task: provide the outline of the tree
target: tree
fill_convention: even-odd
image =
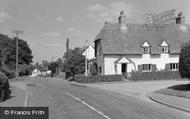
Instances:
[[[98,66],[96,62],[93,62],[90,68],[90,72],[92,76],[94,76],[98,74]]]
[[[65,62],[63,67],[63,71],[66,72],[66,78],[73,77],[74,79],[74,75],[77,74],[81,74],[85,72],[85,58],[82,54],[84,50],[81,48],[78,47],[76,48],[72,50],[70,50],[72,49],[68,50],[68,52],[64,54]]]
[[[12,39],[6,36],[7,35],[0,34],[0,68],[2,68],[6,70],[9,70],[14,71],[16,66],[16,39]],[[29,46],[27,42],[22,39],[18,39],[18,46],[19,50],[18,54],[19,58],[18,60],[19,65],[30,65],[30,63],[32,63],[33,56],[32,55],[32,51]]]
[[[48,69],[51,70],[52,74],[52,78],[53,76],[53,74],[56,73],[56,70],[58,66],[57,62],[51,62],[50,64],[49,62]]]
[[[183,46],[180,53],[179,64],[179,71],[181,76],[185,78],[186,76],[186,78],[190,78],[190,43],[187,43],[187,44]]]

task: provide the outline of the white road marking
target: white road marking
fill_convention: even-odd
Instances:
[[[98,110],[94,107],[88,104],[84,101],[73,95],[67,92],[66,93],[67,95],[75,99],[83,104],[96,112],[102,116],[107,119],[112,119],[106,115],[102,112]]]
[[[25,89],[25,96],[24,107],[27,107],[28,105],[29,97],[27,89]]]

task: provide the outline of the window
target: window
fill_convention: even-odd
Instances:
[[[152,69],[152,65],[150,64],[142,64],[142,70],[145,71],[151,71]]]
[[[149,54],[150,52],[150,47],[143,47],[143,53],[145,54]]]
[[[178,70],[179,68],[179,63],[170,63],[170,69],[173,70]]]
[[[115,72],[117,75],[117,64],[115,64]]]
[[[100,65],[99,69],[99,73],[100,75],[102,71],[102,67]]]
[[[144,55],[145,54],[149,54],[150,52],[150,46],[148,42],[146,41],[142,44],[143,50]]]
[[[168,46],[161,46],[161,52],[164,53],[168,53]]]

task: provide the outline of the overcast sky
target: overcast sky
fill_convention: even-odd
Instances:
[[[23,35],[19,36],[28,42],[33,52],[34,57],[33,61],[35,62],[43,60],[47,60],[50,61],[57,58],[62,57],[66,49],[65,46],[66,38],[70,38],[70,44],[71,48],[84,45],[87,38],[92,45],[95,37],[99,31],[103,26],[105,21],[117,22],[117,18],[121,10],[125,10],[127,17],[127,23],[143,23],[143,15],[147,13],[155,13],[155,14],[171,9],[176,9],[179,13],[181,10],[186,17],[186,23],[190,24],[190,0],[0,0],[0,33],[7,34],[12,38],[11,30],[18,29],[24,31]]]

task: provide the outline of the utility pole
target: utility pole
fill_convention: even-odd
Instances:
[[[18,38],[19,34],[23,34],[23,31],[17,30],[12,30],[12,33],[16,35],[15,39],[16,37],[16,80],[18,80],[18,72],[19,74],[18,69]]]
[[[86,47],[85,56],[85,76],[88,76],[88,61],[87,57],[88,53],[87,54],[88,50],[88,47],[89,43],[88,45],[89,41],[87,40],[85,40]]]

